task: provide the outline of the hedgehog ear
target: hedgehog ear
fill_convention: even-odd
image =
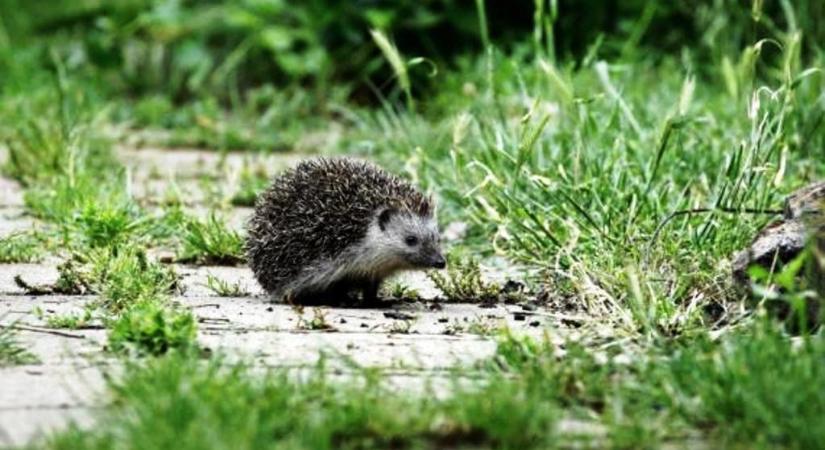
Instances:
[[[387,224],[391,219],[398,211],[394,208],[385,208],[379,213],[378,220],[378,224],[381,231],[385,231]]]

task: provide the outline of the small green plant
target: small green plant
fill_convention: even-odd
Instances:
[[[132,306],[111,324],[111,329],[108,340],[108,350],[117,353],[126,353],[143,356],[147,355],[156,356],[164,354],[171,350],[176,350],[182,352],[188,352],[196,349],[197,326],[195,318],[189,310],[183,311],[165,306],[157,301],[142,301]]]
[[[817,249],[812,240],[811,245],[796,257],[773,273],[762,267],[757,265],[750,267],[748,273],[753,282],[752,287],[753,294],[765,307],[771,314],[785,321],[792,331],[806,333],[815,327],[821,322],[822,298],[816,289],[817,283],[821,281],[817,272],[820,262],[817,256]]]
[[[445,328],[443,333],[446,335],[455,335],[465,333],[483,336],[490,336],[503,335],[506,327],[502,325],[480,317],[473,318],[475,319],[461,321],[456,319],[449,323]]]
[[[394,334],[410,334],[414,320],[394,320],[388,329],[389,333]]]
[[[93,319],[93,308],[85,308],[83,313],[72,313],[60,315],[56,314],[52,314],[46,317],[46,323],[49,328],[66,329],[78,329],[86,327]]]
[[[19,232],[0,238],[0,263],[4,264],[11,263],[25,263],[34,262],[40,259],[44,252],[43,237],[37,233],[33,232]]]
[[[496,284],[483,281],[478,260],[473,258],[462,258],[448,255],[448,267],[445,275],[440,271],[428,271],[428,276],[449,301],[458,302],[481,303],[489,303],[498,301],[501,288]]]
[[[137,246],[128,246],[114,249],[104,249],[98,252],[93,252],[92,263],[92,278],[95,284],[96,291],[100,293],[99,303],[109,312],[118,312],[129,308],[133,305],[147,300],[162,298],[175,291],[177,287],[178,277],[172,268],[149,260],[144,250]]]
[[[240,297],[250,295],[247,291],[243,289],[240,281],[238,281],[231,283],[207,273],[206,287],[219,296],[224,297]]]
[[[419,292],[414,288],[398,280],[393,280],[386,285],[383,289],[389,297],[396,299],[400,299],[413,301],[421,299]]]
[[[204,221],[193,219],[188,221],[181,249],[178,257],[179,261],[184,262],[208,265],[236,265],[244,261],[244,244],[241,235],[235,231],[228,228],[224,222],[218,219],[214,213],[210,213],[209,217]]]
[[[176,291],[178,287],[178,276],[172,268],[149,260],[144,249],[139,245],[124,245],[119,247],[110,247],[91,249],[84,253],[76,252],[58,267],[59,275],[57,282],[51,288],[51,292],[75,295],[93,293],[99,295],[94,304],[111,313],[117,313],[142,300],[162,298]]]
[[[254,206],[259,194],[266,189],[270,181],[270,179],[266,172],[260,167],[253,167],[244,166],[241,172],[238,191],[232,196],[231,203],[236,206],[245,206],[249,207]]]
[[[307,321],[304,317],[304,308],[299,308],[295,310],[299,314],[298,329],[318,331],[333,331],[336,329],[328,322],[324,308],[317,307],[312,309],[312,318]]]
[[[93,292],[91,268],[86,257],[78,253],[75,253],[58,266],[58,278],[53,289],[54,292],[69,295],[81,295]]]
[[[521,335],[514,333],[508,328],[504,328],[497,340],[496,354],[493,359],[499,366],[517,369],[537,361],[547,353],[548,346],[542,344],[531,337],[526,335]]]
[[[75,214],[68,226],[81,236],[81,242],[92,248],[118,245],[128,242],[132,242],[146,234],[153,220],[142,214],[134,203],[129,200],[124,200],[117,202],[113,200],[104,203],[94,200],[82,206]]]
[[[696,342],[676,353],[666,366],[651,364],[648,371],[641,374],[647,379],[654,379],[666,389],[658,401],[699,427],[707,429],[724,443],[753,442],[752,448],[780,446],[788,448],[815,448],[825,437],[825,430],[818,425],[825,410],[825,398],[820,387],[825,380],[825,367],[821,363],[825,355],[825,339],[820,335],[803,336],[797,340],[787,336],[782,326],[770,320],[757,319],[755,324],[726,338],[722,343]]]
[[[17,340],[16,331],[13,324],[0,325],[0,367],[24,364],[31,364],[38,361],[36,357],[22,346]],[[1,320],[6,317],[0,317]]]

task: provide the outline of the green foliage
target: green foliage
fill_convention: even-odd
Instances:
[[[814,247],[810,246],[789,262],[783,266],[777,267],[775,272],[771,272],[760,266],[754,266],[749,269],[749,277],[753,281],[752,290],[754,295],[766,308],[773,315],[787,322],[791,330],[807,332],[821,323],[821,304],[823,300],[815,288],[818,277],[816,272],[818,264]]]
[[[382,291],[391,298],[401,300],[417,300],[421,298],[417,289],[399,280],[393,280],[383,285]]]
[[[53,437],[44,447],[58,449],[81,448],[109,448],[115,440],[124,448],[181,448],[185,449],[242,448],[285,448],[304,449],[355,448],[431,448],[464,443],[483,448],[552,448],[557,409],[553,403],[537,401],[519,390],[519,385],[502,377],[478,389],[460,389],[448,398],[407,396],[368,373],[355,375],[346,384],[335,382],[320,366],[307,377],[295,377],[286,370],[275,370],[264,374],[245,366],[229,365],[218,359],[204,363],[171,355],[138,365],[130,365],[125,376],[114,382],[112,389],[116,397],[102,416],[100,426],[85,430],[75,428]]]
[[[177,288],[178,277],[172,268],[150,261],[147,257],[145,251],[139,247],[130,246],[117,249],[106,250],[94,253],[90,261],[92,265],[92,279],[96,281],[96,287],[100,295],[99,301],[106,310],[113,312],[127,310],[133,305],[163,298]]]
[[[672,388],[676,392],[663,396],[664,404],[675,407],[697,426],[709,426],[722,438],[732,443],[751,442],[759,447],[808,448],[817,446],[823,440],[823,428],[816,425],[825,411],[825,396],[819,386],[825,379],[825,369],[820,362],[825,355],[825,343],[821,336],[806,338],[797,344],[772,325],[768,324],[748,333],[739,334],[711,351],[700,345],[693,345],[680,351],[661,373],[653,367],[663,386]]]
[[[172,268],[149,260],[143,247],[139,245],[124,245],[119,247],[110,247],[91,249],[84,254],[76,252],[59,267],[59,277],[54,289],[57,292],[69,294],[98,294],[96,305],[102,307],[106,312],[116,314],[126,310],[135,304],[147,301],[161,300],[178,289],[178,276]]]
[[[108,341],[108,350],[117,353],[128,353],[134,355],[143,355],[158,356],[166,353],[171,350],[182,352],[189,352],[197,348],[196,342],[197,328],[195,318],[189,310],[176,310],[163,305],[159,302],[142,300],[131,306],[112,323]]]
[[[306,91],[282,91],[267,85],[262,87],[245,91],[242,99],[228,111],[216,98],[205,93],[181,106],[175,106],[168,98],[161,95],[153,95],[138,100],[134,106],[125,105],[119,112],[118,117],[139,128],[164,129],[162,133],[150,133],[143,141],[151,145],[199,147],[234,150],[248,149],[270,151],[286,150],[308,129],[319,126],[313,110],[312,99]]]
[[[13,324],[0,325],[0,367],[24,364],[32,364],[38,362],[38,359],[18,342],[16,334]],[[1,320],[6,317],[0,317]]]
[[[46,317],[46,323],[48,327],[62,329],[79,329],[88,325],[93,320],[93,310],[90,308],[85,308],[83,314],[73,313],[61,315],[53,314]]]
[[[210,274],[207,274],[207,278],[206,287],[219,296],[224,297],[237,297],[246,296],[249,294],[242,288],[240,280],[233,283],[223,280]]]
[[[232,196],[231,203],[236,206],[245,206],[250,207],[254,206],[259,194],[263,192],[268,186],[270,182],[270,177],[260,168],[252,168],[244,166],[240,174],[239,187],[238,191]]]
[[[482,303],[497,302],[501,289],[497,284],[483,281],[479,261],[473,257],[466,258],[448,254],[448,260],[446,274],[441,271],[428,271],[428,276],[449,301],[457,302]]]
[[[392,70],[379,71],[380,50],[372,46],[369,29],[388,30],[405,54],[430,58],[446,65],[456,56],[491,44],[506,48],[532,40],[532,51],[553,61],[563,56],[578,59],[630,57],[680,51],[688,41],[701,60],[719,64],[724,56],[736,55],[744,46],[786,31],[804,30],[812,36],[801,42],[801,51],[816,53],[824,35],[817,25],[825,15],[825,8],[817,1],[777,2],[754,2],[750,10],[735,0],[706,0],[695,2],[604,1],[598,0],[520,2],[515,4],[477,1],[477,8],[457,0],[425,1],[407,0],[372,4],[355,9],[346,1],[313,0],[297,4],[278,0],[264,1],[183,2],[172,0],[144,0],[125,2],[75,2],[48,0],[39,11],[21,0],[3,0],[4,25],[10,29],[5,47],[39,37],[53,45],[59,55],[71,56],[74,66],[90,66],[105,74],[112,88],[122,93],[160,95],[175,102],[215,92],[230,102],[238,102],[238,91],[251,86],[314,83],[323,97],[330,80],[353,81],[359,94],[366,91],[363,80],[371,76],[381,84],[392,76]],[[158,118],[169,110],[162,101],[142,108],[141,115]],[[0,62],[15,70],[13,52]],[[417,79],[426,78],[422,70]]]
[[[190,219],[186,226],[186,231],[178,259],[182,262],[188,262],[208,265],[212,264],[223,265],[236,265],[244,261],[244,242],[240,234],[230,228],[212,212],[205,221]]]
[[[119,204],[90,202],[84,204],[80,210],[76,212],[69,226],[73,231],[81,235],[81,242],[92,248],[121,245],[133,240],[137,237],[145,235],[152,219],[142,215],[135,204],[128,200]]]
[[[35,262],[43,255],[44,251],[43,237],[40,234],[31,232],[20,232],[0,237],[0,263],[22,263]]]
[[[334,331],[335,327],[328,322],[324,309],[319,307],[312,308],[312,316],[309,320],[305,319],[304,314],[305,310],[301,307],[297,308],[299,316],[298,325],[297,323],[298,329],[318,331]]]

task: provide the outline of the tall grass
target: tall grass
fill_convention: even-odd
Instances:
[[[639,54],[628,54],[626,62],[584,61],[582,65],[560,64],[536,57],[514,58],[492,53],[464,64],[459,72],[449,76],[438,96],[430,100],[431,115],[413,115],[387,107],[381,112],[361,116],[362,138],[351,151],[366,151],[440,193],[442,221],[465,220],[473,225],[468,241],[480,252],[504,254],[542,270],[537,281],[576,297],[584,309],[612,319],[623,327],[668,333],[719,318],[703,314],[714,304],[734,302],[739,298],[729,280],[728,256],[748,243],[751,236],[781,210],[783,195],[824,171],[811,146],[823,145],[819,130],[823,110],[820,95],[823,84],[817,58],[806,68],[800,58],[801,33],[791,25],[770,39],[746,47],[734,69],[728,70],[723,57],[712,76],[696,76],[690,57],[651,62]],[[765,57],[767,46],[779,47],[780,57]],[[406,166],[398,166],[398,154],[406,155]]]

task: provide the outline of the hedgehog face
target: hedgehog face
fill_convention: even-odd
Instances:
[[[409,212],[389,208],[381,211],[378,216],[378,225],[385,250],[392,253],[394,257],[400,260],[401,265],[411,268],[442,268],[446,267],[446,261],[440,250],[440,236],[435,219],[429,216],[422,216]]]

